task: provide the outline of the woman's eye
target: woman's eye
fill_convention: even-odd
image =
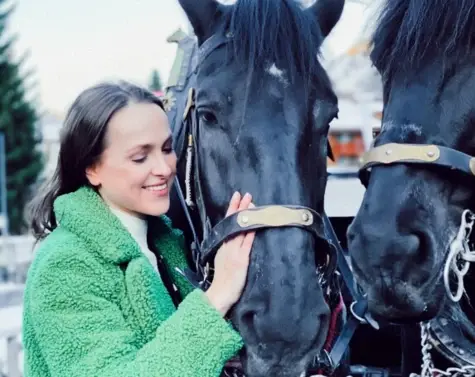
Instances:
[[[132,161],[135,163],[139,163],[137,164],[145,162],[146,158],[146,156],[139,156],[141,157],[136,157],[132,158]]]
[[[204,122],[210,124],[216,123],[217,121],[216,117],[212,112],[205,110],[200,110],[199,113],[199,118]]]

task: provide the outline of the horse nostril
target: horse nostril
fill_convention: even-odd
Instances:
[[[411,239],[410,244],[410,248],[408,248],[409,254],[418,259],[413,262],[420,264],[429,260],[430,260],[430,255],[431,251],[430,249],[431,245],[429,236],[424,233],[420,232],[414,232]]]
[[[248,328],[253,327],[253,325],[255,321],[256,314],[255,311],[249,310],[242,314],[241,319],[241,320]]]
[[[265,338],[270,339],[276,330],[274,324],[275,326],[275,321],[273,321],[272,315],[266,311],[263,307],[256,306],[252,306],[246,308],[240,312],[240,321],[242,325],[244,325],[245,332],[249,334],[246,334],[256,340]]]
[[[421,243],[420,240],[420,236],[416,234],[412,234],[407,236],[404,238],[405,245],[406,243],[405,248],[411,255],[415,255],[419,252]]]
[[[256,341],[259,339],[265,338],[267,333],[267,325],[265,320],[267,316],[262,312],[260,312],[254,308],[250,309],[250,308],[240,313],[239,321],[241,325],[240,330],[246,337],[249,342],[251,340]]]
[[[245,306],[240,308],[238,314],[239,320],[244,327],[250,330],[254,333],[258,322],[258,317],[265,317],[264,313],[265,309],[259,305],[250,305],[248,302]]]

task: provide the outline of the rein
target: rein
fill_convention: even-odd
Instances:
[[[355,331],[360,324],[369,324],[378,330],[378,325],[368,313],[366,296],[361,294],[354,281],[352,273],[331,223],[325,213],[321,215],[311,208],[303,206],[287,205],[268,205],[240,211],[224,219],[212,226],[205,207],[200,179],[198,158],[199,122],[194,99],[195,90],[192,86],[188,92],[188,96],[181,122],[174,122],[181,125],[182,129],[174,132],[180,135],[178,142],[179,157],[186,156],[185,179],[185,196],[182,191],[180,181],[175,176],[175,186],[180,203],[186,217],[193,239],[191,246],[192,258],[195,265],[195,272],[190,269],[178,270],[193,286],[205,290],[209,287],[212,271],[210,264],[215,253],[221,244],[229,237],[252,230],[261,230],[284,227],[297,227],[312,234],[317,242],[324,242],[330,251],[326,256],[326,265],[317,267],[323,291],[327,294],[327,302],[332,310],[331,325],[324,348],[315,359],[311,370],[332,374],[340,364]],[[191,60],[195,75],[199,66],[213,51],[231,41],[233,37],[232,33],[213,35],[198,48],[196,58]],[[335,340],[337,323],[343,311],[344,305],[338,281],[339,276],[343,279],[351,297],[350,316],[339,336]],[[201,242],[190,214],[190,209],[198,211],[202,229]],[[227,375],[234,375],[236,364],[232,359],[223,372]],[[234,370],[228,374],[226,369]]]

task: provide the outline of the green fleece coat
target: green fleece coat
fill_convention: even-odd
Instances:
[[[236,354],[242,346],[242,339],[226,320],[210,305],[202,291],[193,289],[173,268],[177,266],[183,268],[186,262],[181,234],[170,227],[170,221],[163,215],[152,224],[157,246],[183,299],[177,310],[161,279],[130,234],[110,211],[99,196],[91,188],[82,188],[75,192],[58,197],[54,205],[55,213],[60,225],[40,245],[29,272],[24,297],[23,340],[25,355],[25,377],[152,377],[219,376],[226,361]]]

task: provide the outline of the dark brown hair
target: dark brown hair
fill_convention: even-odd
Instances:
[[[53,175],[43,188],[39,190],[39,195],[32,200],[28,211],[33,235],[38,240],[42,239],[51,231],[56,228],[57,224],[52,205],[58,196],[75,191],[82,186],[89,184],[86,175],[86,169],[98,161],[104,149],[104,141],[109,121],[114,114],[132,102],[139,103],[153,103],[164,109],[161,100],[148,90],[124,81],[120,81],[116,83],[107,82],[96,85],[85,90],[78,96],[69,109],[60,136],[60,147],[57,165]]]

